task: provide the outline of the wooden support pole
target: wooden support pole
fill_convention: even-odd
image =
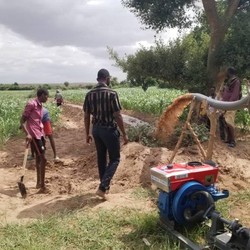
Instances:
[[[195,103],[196,103],[195,97],[194,97],[191,103],[189,111],[186,122],[185,123],[182,129],[182,131],[175,148],[171,157],[169,161],[169,163],[172,163],[175,156],[180,146],[183,139],[184,135],[186,132],[188,124],[192,116],[194,107],[195,107]]]
[[[204,161],[206,158],[206,153],[201,144],[199,140],[197,135],[195,133],[189,122],[187,123],[187,127],[190,131],[193,137],[199,148],[202,155]]]
[[[205,160],[212,160],[213,151],[213,147],[216,136],[217,121],[217,117],[216,114],[217,110],[215,109],[214,109],[209,116],[210,122],[210,135],[208,145],[207,151],[206,155]]]

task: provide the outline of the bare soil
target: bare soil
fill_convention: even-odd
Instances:
[[[48,140],[46,155],[48,161],[46,171],[46,184],[50,191],[46,194],[38,194],[35,188],[36,180],[35,161],[28,161],[24,181],[28,194],[26,199],[21,198],[17,184],[23,173],[22,164],[25,147],[25,137],[10,139],[0,152],[0,220],[3,224],[13,222],[24,222],[44,217],[64,211],[72,211],[87,208],[95,209],[101,207],[106,209],[124,207],[136,208],[145,210],[155,208],[155,203],[150,200],[144,201],[136,198],[132,193],[136,187],[152,188],[150,180],[150,168],[157,165],[166,164],[173,151],[163,148],[150,148],[134,142],[122,146],[121,155],[121,162],[113,179],[108,201],[104,201],[95,196],[99,181],[96,160],[95,144],[86,145],[83,123],[83,116],[81,108],[73,105],[63,105],[60,122],[53,130],[60,162],[54,162],[51,148]],[[229,189],[232,194],[249,188],[250,174],[250,134],[241,136],[237,135],[237,148],[229,148],[224,144],[217,140],[214,146],[214,153],[213,160],[220,165],[219,187]],[[245,226],[250,225],[249,202],[239,201],[239,204],[233,204],[229,214],[234,218],[240,218]],[[191,148],[180,149],[175,158],[175,162],[183,162],[200,160],[200,155]],[[155,122],[155,117],[137,114],[138,118],[151,123]],[[131,114],[130,110],[125,112],[127,116]],[[133,111],[133,116],[137,116]]]

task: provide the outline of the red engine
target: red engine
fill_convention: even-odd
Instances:
[[[187,182],[192,181],[196,181],[200,183],[205,186],[209,186],[213,184],[217,181],[218,171],[218,167],[204,163],[198,162],[194,162],[182,163],[175,163],[151,168],[151,179],[152,183],[162,190],[166,192],[170,192],[174,191],[178,189]]]

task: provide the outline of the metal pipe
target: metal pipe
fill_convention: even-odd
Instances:
[[[199,93],[191,93],[192,96],[196,98],[196,100],[201,101],[207,101],[208,105],[217,109],[226,110],[236,110],[241,109],[248,106],[248,105],[250,101],[250,95],[247,96],[237,101],[231,102],[220,101],[204,95]]]

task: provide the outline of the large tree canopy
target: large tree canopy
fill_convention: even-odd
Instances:
[[[149,28],[160,31],[166,27],[178,27],[180,28],[187,27],[191,24],[192,18],[187,14],[186,10],[190,8],[190,10],[194,8],[193,0],[176,0],[172,1],[164,0],[156,0],[158,1],[150,0],[122,0],[123,5],[130,9],[136,16],[140,18],[143,23]]]
[[[222,0],[218,1],[214,0],[204,0],[200,1],[192,0],[122,0],[123,5],[131,10],[147,27],[159,31],[165,28],[181,27],[187,27],[192,23],[191,17],[189,17],[191,10],[195,11],[195,4],[202,3],[203,9],[207,20],[210,36],[210,40],[207,61],[207,67],[208,83],[218,83],[217,75],[220,69],[221,65],[218,55],[225,39],[226,34],[232,22],[234,16],[239,12],[245,12],[249,11],[250,5],[250,0]]]

